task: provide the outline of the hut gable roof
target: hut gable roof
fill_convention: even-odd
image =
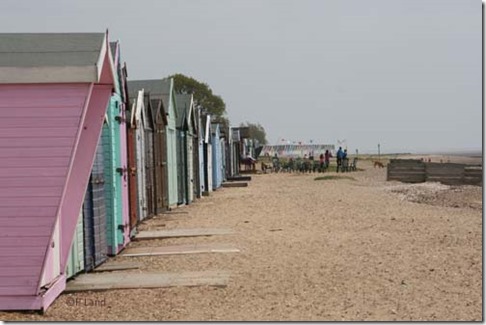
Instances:
[[[150,80],[141,80],[129,81],[128,84],[129,97],[133,99],[137,97],[138,91],[143,89],[145,93],[149,93],[151,100],[158,100],[162,102],[161,109],[161,114],[164,115],[164,120],[167,125],[166,116],[168,113],[170,116],[170,105],[169,105],[171,98],[171,84],[169,79],[152,79]]]
[[[151,98],[161,98],[161,95],[170,93],[170,84],[168,87],[166,82],[162,79],[152,79],[150,80],[130,80],[128,83],[129,88],[130,98],[136,98],[139,90],[144,89],[145,92],[149,92],[151,94]]]
[[[193,96],[190,94],[176,94],[175,98],[176,100],[177,114],[177,126],[179,127],[183,127],[185,122],[186,120],[188,125],[192,123],[191,118],[193,114],[192,108],[193,104]]]
[[[102,68],[108,61],[111,66],[111,74],[114,74],[112,54],[108,49],[107,33],[0,33],[0,83],[48,83],[71,82],[99,82],[102,78]],[[105,60],[107,54],[110,60]],[[113,82],[109,79],[106,83]]]

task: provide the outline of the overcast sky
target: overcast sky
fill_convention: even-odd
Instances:
[[[434,1],[422,0],[168,0],[109,1],[91,0],[74,1],[0,0],[0,32],[102,32],[108,27],[111,40],[120,39],[122,48],[122,60],[126,61],[130,79],[162,78],[174,73],[183,73],[205,82],[226,101],[228,115],[233,126],[245,121],[261,123],[266,128],[268,141],[273,145],[279,140],[337,144],[337,140],[346,139],[349,151],[374,152],[380,142],[382,152],[413,152],[458,149],[482,149],[482,47],[481,0]]]

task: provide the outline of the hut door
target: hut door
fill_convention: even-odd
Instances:
[[[177,142],[177,169],[178,191],[178,204],[182,204],[186,203],[185,190],[186,177],[185,166],[185,157],[184,153],[185,143],[185,135],[183,131],[177,130],[178,137]]]
[[[155,213],[158,214],[162,213],[168,206],[167,201],[166,176],[166,148],[165,127],[161,122],[156,125],[156,132],[154,135],[154,141],[155,145],[154,148],[154,152],[155,194]]]
[[[162,212],[163,202],[162,175],[162,162],[161,158],[162,158],[161,154],[162,148],[161,148],[160,125],[157,123],[154,136],[154,178],[155,184],[154,182],[155,188],[155,214],[158,214]]]
[[[137,148],[136,147],[137,163],[137,182],[138,188],[137,195],[137,199],[138,215],[139,221],[145,219],[147,215],[146,195],[145,184],[145,142],[144,131],[139,127],[136,132]]]
[[[136,227],[138,219],[137,206],[137,165],[136,158],[135,135],[135,129],[129,128],[127,131],[127,146],[128,166],[129,184],[128,182],[129,194],[129,209],[130,227],[132,231]]]
[[[193,141],[192,145],[193,147],[193,182],[194,198],[200,198],[201,194],[201,184],[199,175],[199,143],[198,139],[196,135],[194,135],[192,139]]]
[[[167,135],[165,131],[165,127],[163,126],[160,132],[161,146],[160,144],[161,152],[160,150],[161,156],[160,163],[161,173],[161,178],[162,198],[162,204],[164,211],[169,207],[168,198],[168,182],[167,159]]]
[[[186,162],[187,182],[187,186],[186,190],[187,196],[187,203],[191,203],[193,201],[194,197],[194,186],[195,180],[194,176],[193,149],[193,137],[188,135],[186,139],[186,147],[185,145],[186,151]]]
[[[154,141],[153,130],[149,129],[145,129],[145,138],[146,142],[145,149],[145,174],[147,205],[147,216],[150,217],[154,215],[155,209],[155,201],[154,180],[155,176],[154,163]]]

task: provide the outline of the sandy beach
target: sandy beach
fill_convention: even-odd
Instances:
[[[293,321],[339,321],[343,320],[406,321],[480,321],[482,317],[482,188],[474,186],[453,187],[434,183],[412,185],[385,181],[386,169],[373,168],[370,161],[363,161],[360,166],[365,170],[345,174],[355,179],[314,180],[319,174],[290,174],[284,173],[255,175],[247,188],[222,188],[191,205],[178,208],[173,214],[158,216],[145,222],[139,229],[226,228],[234,230],[235,234],[221,236],[180,238],[132,242],[129,247],[203,243],[226,243],[238,247],[242,252],[145,257],[115,257],[110,260],[139,262],[143,267],[128,272],[160,271],[173,272],[210,270],[231,272],[228,287],[177,287],[161,289],[144,289],[62,294],[44,315],[34,312],[0,312],[1,320],[159,321],[165,320],[210,321],[263,321],[270,320]],[[73,298],[104,302],[103,306],[71,306],[68,302]]]

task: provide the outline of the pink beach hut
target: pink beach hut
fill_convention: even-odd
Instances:
[[[69,254],[108,104],[114,88],[114,75],[113,61],[109,48],[107,33],[65,34],[0,34],[0,166],[0,271],[0,310],[45,310],[64,289],[66,284],[65,270]]]

